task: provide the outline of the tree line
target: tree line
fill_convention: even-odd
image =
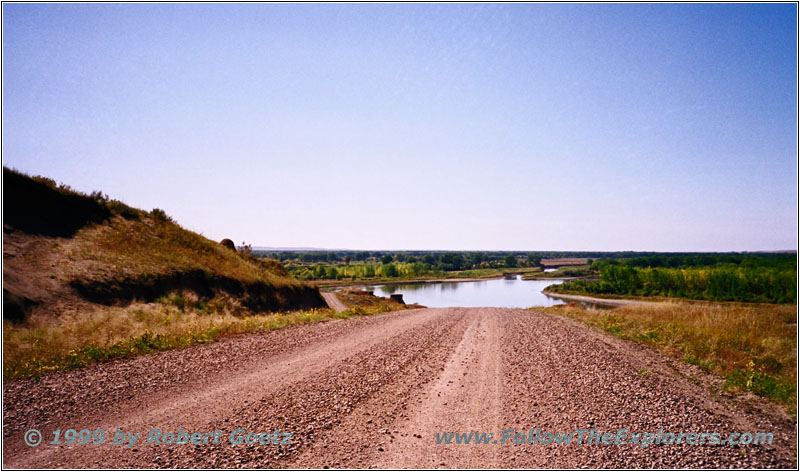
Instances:
[[[763,302],[778,303],[797,303],[797,283],[796,256],[792,254],[771,254],[767,255],[719,255],[678,258],[673,257],[641,258],[625,260],[601,260],[593,262],[593,267],[599,271],[600,280],[575,280],[550,288],[558,293],[570,291],[594,294],[610,294],[644,296],[661,296],[719,301]]]

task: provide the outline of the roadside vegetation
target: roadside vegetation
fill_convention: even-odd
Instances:
[[[777,303],[797,303],[797,275],[796,254],[734,255],[723,254],[690,257],[668,256],[625,259],[605,259],[596,261],[591,265],[599,274],[599,280],[576,280],[547,288],[553,293],[655,296],[715,301],[731,301]]]
[[[54,371],[78,368],[95,363],[210,342],[228,335],[271,331],[292,325],[363,316],[415,307],[402,305],[387,299],[373,300],[380,297],[356,296],[347,298],[348,310],[337,313],[327,308],[280,313],[252,313],[233,298],[204,301],[190,293],[184,294],[174,293],[159,299],[154,303],[136,303],[126,307],[113,307],[65,315],[56,320],[48,317],[35,317],[21,325],[5,321],[3,329],[3,379],[10,380],[21,378],[36,378]]]
[[[695,302],[673,300],[620,307],[608,310],[586,309],[575,304],[561,305],[536,309],[576,319],[622,338],[637,341],[656,347],[664,354],[698,366],[706,371],[717,373],[726,379],[723,388],[745,390],[788,405],[795,405],[797,397],[797,318],[796,305]]]

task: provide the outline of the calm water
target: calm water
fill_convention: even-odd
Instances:
[[[483,307],[488,306],[497,307],[524,308],[534,306],[550,306],[564,303],[563,301],[549,297],[541,292],[547,285],[560,284],[563,280],[521,280],[520,276],[508,279],[496,279],[473,282],[456,282],[413,284],[398,284],[371,286],[367,290],[374,290],[374,294],[378,296],[389,297],[390,294],[401,293],[406,304],[418,303],[427,307]]]

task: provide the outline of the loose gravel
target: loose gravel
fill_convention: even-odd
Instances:
[[[27,468],[216,468],[581,468],[796,468],[796,424],[760,405],[762,400],[713,395],[705,384],[652,349],[618,339],[568,319],[531,311],[493,308],[446,308],[413,310],[291,327],[267,333],[229,337],[214,343],[103,364],[33,380],[6,382],[3,389],[3,466]],[[622,427],[633,432],[773,432],[773,446],[606,445],[436,444],[436,432],[491,432],[499,439],[504,429],[528,432],[532,427],[556,433],[586,428],[614,432]],[[110,437],[101,445],[47,445],[55,428],[98,429],[142,433],[133,448],[113,444]],[[148,430],[177,431],[181,428],[189,433],[222,431],[222,444],[145,445]],[[228,435],[239,428],[248,432],[292,432],[291,445],[228,445]],[[36,448],[25,445],[22,434],[32,427],[41,430],[46,439]]]

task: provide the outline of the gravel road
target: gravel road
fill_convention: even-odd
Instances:
[[[347,310],[347,306],[339,300],[335,293],[331,292],[320,292],[328,306],[333,309],[337,312],[339,312]]]
[[[4,383],[3,466],[14,468],[211,468],[215,467],[284,468],[546,468],[611,467],[796,468],[796,426],[763,402],[741,396],[714,396],[707,387],[716,380],[689,366],[674,364],[652,349],[609,336],[569,319],[523,310],[491,308],[445,308],[412,310],[298,326],[266,333],[230,337],[221,341],[48,376],[42,379]],[[773,446],[692,445],[557,445],[494,443],[477,445],[437,444],[435,435],[446,432],[491,432],[498,441],[506,429],[527,433],[532,427],[555,433],[591,428],[603,432],[626,428],[634,433],[659,431],[694,433],[773,432]],[[212,433],[220,429],[220,444],[146,444],[147,435],[156,428],[164,432]],[[55,429],[103,429],[108,435],[102,444],[49,445]],[[229,443],[230,434],[237,430],[257,433],[292,432],[291,445]],[[142,434],[132,447],[112,443],[116,430]],[[22,436],[31,427],[43,432],[44,440],[37,448],[26,445]]]

